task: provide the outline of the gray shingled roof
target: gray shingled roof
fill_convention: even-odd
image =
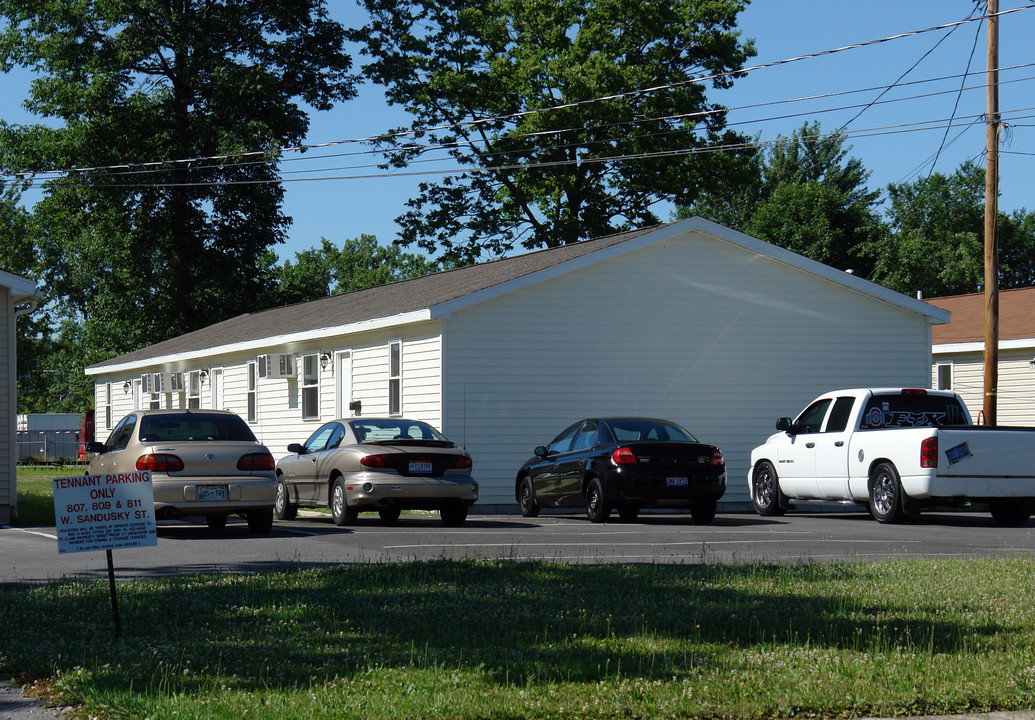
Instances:
[[[358,291],[242,315],[90,366],[95,369],[185,353],[192,353],[284,334],[319,330],[422,310],[513,280],[620,243],[663,227],[660,225],[465,267]]]

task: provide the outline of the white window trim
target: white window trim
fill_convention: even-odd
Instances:
[[[954,390],[955,386],[954,368],[954,362],[950,361],[946,362],[937,362],[935,366],[935,389]],[[947,366],[949,369],[949,387],[942,389],[940,380],[941,368]]]
[[[390,416],[403,416],[403,344],[401,339],[390,341],[388,347],[389,351],[388,366],[388,408]],[[392,371],[393,349],[398,347],[398,373],[393,375]],[[393,409],[393,399],[396,400],[397,407]],[[393,380],[395,383],[395,391],[393,394]]]
[[[321,421],[321,379],[320,352],[301,355],[301,404],[300,411],[302,419],[306,421]],[[306,390],[315,390],[314,406],[311,410],[315,410],[315,414],[306,414]],[[314,374],[312,378],[312,382],[308,382],[306,367],[307,362],[310,358],[314,366]]]
[[[247,422],[254,424],[258,422],[259,411],[258,394],[258,365],[256,361],[250,361],[246,363],[246,416]]]

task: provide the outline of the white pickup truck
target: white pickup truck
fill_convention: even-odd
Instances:
[[[920,389],[843,389],[820,396],[794,419],[780,418],[776,424],[777,433],[751,452],[750,492],[755,509],[761,516],[779,516],[801,502],[854,503],[867,506],[874,519],[886,524],[917,516],[923,507],[960,505],[984,502],[999,525],[1025,525],[1035,507],[1035,428],[974,426],[963,401],[953,392]]]

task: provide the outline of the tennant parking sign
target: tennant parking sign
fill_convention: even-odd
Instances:
[[[54,478],[53,483],[56,526],[60,553],[65,553],[158,545],[157,538],[151,474],[145,470],[124,473],[89,475],[78,477]]]

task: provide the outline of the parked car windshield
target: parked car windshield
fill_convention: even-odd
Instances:
[[[861,429],[875,429],[887,427],[925,427],[959,425],[968,425],[967,414],[955,396],[934,395],[925,393],[910,393],[908,394],[884,394],[872,396],[867,403],[860,426]]]
[[[363,419],[350,421],[349,425],[360,442],[380,442],[398,440],[427,440],[443,442],[449,442],[445,437],[429,424],[418,421],[413,421],[397,419]]]
[[[696,438],[684,429],[674,424],[655,420],[637,419],[610,420],[608,424],[615,439],[619,442],[646,441],[664,441],[697,442]]]
[[[141,442],[177,442],[210,441],[255,442],[256,438],[245,422],[239,416],[226,414],[185,413],[179,414],[146,415],[141,418],[139,436]]]

